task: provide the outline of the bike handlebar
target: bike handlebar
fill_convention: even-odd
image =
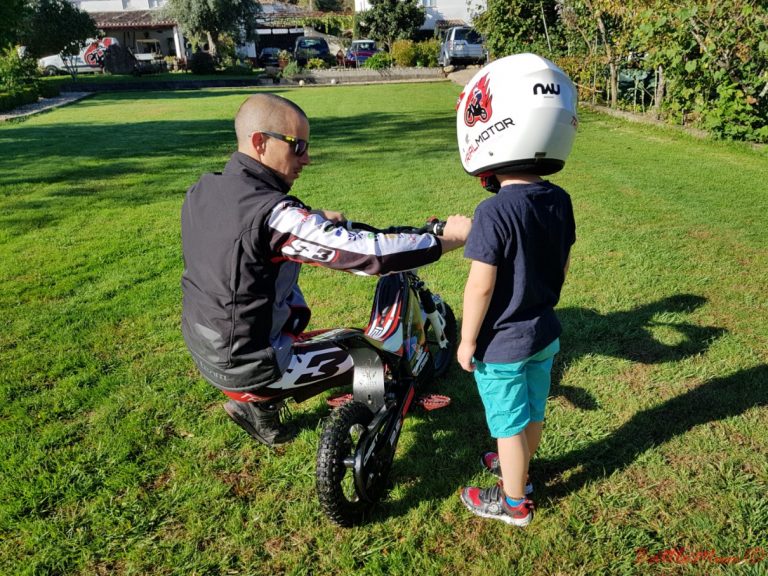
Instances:
[[[385,228],[378,228],[361,222],[347,221],[346,226],[348,230],[361,230],[375,233],[394,234],[398,233],[417,234],[423,234],[427,233],[437,236],[442,236],[447,222],[434,218],[427,222],[424,226],[420,227],[408,226],[392,226]]]

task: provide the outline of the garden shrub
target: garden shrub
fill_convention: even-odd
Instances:
[[[385,52],[379,52],[367,59],[363,65],[366,68],[378,70],[389,68],[393,66],[394,60],[391,55]]]
[[[41,97],[46,98],[51,98],[56,97],[60,95],[60,88],[58,84],[53,82],[47,82],[43,81],[38,84],[39,93]]]
[[[36,102],[39,98],[38,83],[39,72],[35,60],[27,56],[21,56],[15,47],[10,47],[0,52],[0,110],[4,111],[11,110],[19,106]]]
[[[402,67],[411,67],[416,64],[417,56],[417,50],[413,41],[409,40],[398,40],[393,43],[391,51],[391,55],[396,65]]]
[[[295,60],[290,62],[283,68],[282,73],[283,77],[288,78],[292,78],[299,75],[303,70]]]
[[[0,53],[0,90],[13,93],[30,86],[36,87],[39,74],[36,61],[28,56],[21,57],[15,47],[8,47]]]
[[[13,92],[0,92],[0,111],[8,111],[24,105],[34,103],[38,101],[39,97],[36,87],[26,87]]]
[[[208,52],[198,51],[193,53],[189,60],[188,67],[193,74],[203,75],[204,74],[214,74],[216,71],[216,66],[213,58]]]
[[[440,43],[438,39],[434,38],[415,44],[414,46],[416,54],[415,61],[416,66],[433,67],[438,67],[438,56],[440,48]]]
[[[325,60],[321,58],[312,58],[308,60],[306,65],[306,69],[310,70],[315,69],[323,69],[327,67],[327,64]]]

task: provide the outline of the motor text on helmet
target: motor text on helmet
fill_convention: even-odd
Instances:
[[[507,117],[489,126],[474,139],[474,143],[469,146],[465,158],[465,162],[469,162],[471,158],[479,149],[482,143],[486,142],[491,137],[515,125],[513,118]]]

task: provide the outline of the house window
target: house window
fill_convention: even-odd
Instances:
[[[422,0],[423,7],[428,8],[435,8],[436,6],[437,0]]]

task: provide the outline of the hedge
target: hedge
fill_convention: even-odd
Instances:
[[[35,88],[22,88],[21,90],[14,92],[0,92],[0,111],[9,111],[21,106],[37,102],[39,98],[39,94]]]

